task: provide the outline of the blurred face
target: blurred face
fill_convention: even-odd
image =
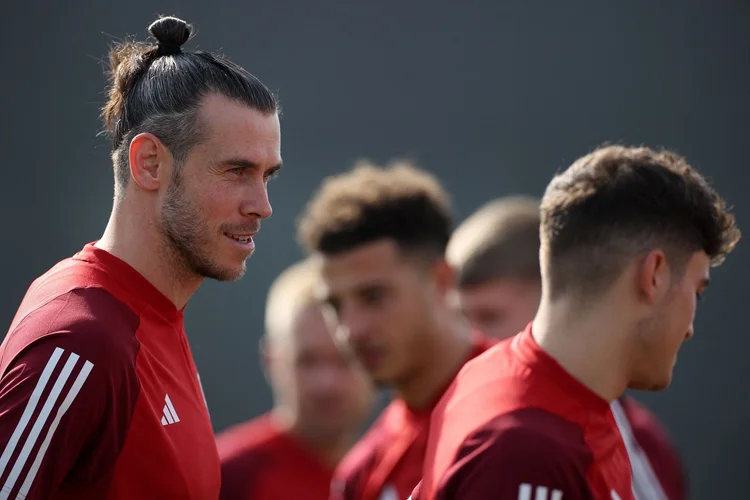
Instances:
[[[655,306],[655,312],[638,324],[637,339],[634,354],[635,364],[629,387],[640,390],[660,390],[668,387],[671,381],[678,350],[684,341],[692,337],[697,300],[707,286],[710,266],[710,260],[704,252],[697,252],[691,258],[680,281],[670,281],[665,292]]]
[[[429,340],[436,297],[434,284],[429,271],[420,268],[415,261],[403,255],[396,244],[389,239],[366,244],[344,253],[324,257],[322,269],[325,295],[336,330],[336,338],[344,347],[354,353],[376,384],[396,385],[421,365],[424,342]]]
[[[210,95],[204,99],[200,115],[208,137],[192,148],[184,164],[174,168],[171,181],[162,200],[160,218],[161,228],[171,251],[181,259],[187,272],[198,276],[222,280],[236,280],[244,275],[246,259],[255,251],[253,237],[260,229],[261,220],[270,216],[272,212],[267,193],[267,183],[280,166],[280,128],[277,114],[266,115],[217,95]]]
[[[323,442],[340,438],[344,434],[354,432],[368,415],[372,405],[374,392],[365,374],[352,358],[345,358],[334,343],[320,308],[313,305],[300,310],[292,320],[291,329],[287,337],[278,337],[270,347],[269,356],[271,379],[278,399],[295,417],[297,427],[308,436]]]
[[[541,294],[541,284],[532,282],[510,279],[501,280],[497,279],[481,284],[465,287],[458,290],[459,306],[462,312],[474,328],[489,336],[500,339],[504,339],[512,336],[523,330],[533,319],[538,308]]]

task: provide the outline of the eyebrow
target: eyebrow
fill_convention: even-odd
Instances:
[[[218,163],[221,165],[226,166],[231,166],[248,169],[256,170],[260,170],[262,168],[258,164],[245,158],[237,157],[233,158],[229,158]],[[268,169],[269,173],[273,174],[279,171],[283,167],[283,162],[281,162],[276,165]]]

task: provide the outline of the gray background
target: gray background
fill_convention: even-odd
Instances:
[[[104,84],[100,63],[112,37],[145,36],[145,28],[157,13],[175,14],[197,24],[200,32],[188,48],[224,51],[279,92],[283,103],[282,142],[285,170],[270,188],[275,214],[263,227],[247,276],[237,284],[206,283],[189,304],[185,322],[217,430],[266,410],[271,398],[258,366],[256,344],[261,333],[264,296],[272,277],[302,254],[294,241],[294,220],[319,181],[364,156],[380,161],[407,154],[437,174],[453,193],[459,220],[493,196],[521,192],[540,195],[552,173],[605,140],[676,148],[712,179],[735,209],[742,226],[750,217],[750,204],[740,199],[750,186],[747,159],[750,130],[750,5],[747,1],[507,2],[391,1],[364,2],[283,0],[246,2],[133,0],[126,2],[3,2],[0,19],[3,181],[0,199],[3,229],[2,255],[7,265],[0,297],[0,319],[8,324],[31,279],[101,234],[111,209],[112,177],[106,140],[96,137]],[[666,422],[689,467],[695,499],[750,498],[749,420],[750,414],[747,314],[748,244],[745,240],[727,263],[714,273],[713,284],[698,313],[696,338],[683,348],[672,388],[658,394],[637,394]]]

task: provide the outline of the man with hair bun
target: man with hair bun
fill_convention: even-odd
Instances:
[[[115,186],[114,207],[103,236],[48,271],[29,287],[0,349],[0,498],[51,499],[218,499],[220,484],[220,466],[210,419],[184,329],[183,310],[204,279],[238,280],[243,274],[262,220],[271,215],[266,183],[281,166],[278,100],[259,80],[224,57],[205,52],[186,52],[181,47],[193,34],[191,25],[173,17],[161,17],[148,28],[157,43],[123,42],[110,51],[109,92],[102,114],[112,145]]]

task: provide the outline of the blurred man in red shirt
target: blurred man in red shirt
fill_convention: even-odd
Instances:
[[[696,302],[708,284],[709,267],[720,263],[738,242],[740,234],[722,200],[696,171],[674,153],[610,146],[583,157],[549,183],[541,205],[541,252],[542,297],[538,312],[528,328],[465,365],[433,413],[422,483],[412,493],[415,500],[479,499],[626,500],[634,498],[630,459],[611,405],[628,387],[656,391],[669,385],[678,349],[692,334]]]
[[[297,498],[325,500],[329,497],[330,485],[335,467],[354,442],[359,431],[372,408],[373,390],[369,380],[353,359],[343,356],[334,343],[319,304],[314,299],[314,291],[319,275],[315,264],[308,260],[292,265],[276,279],[269,292],[266,308],[266,334],[261,343],[264,368],[274,393],[274,407],[271,412],[226,430],[218,436],[217,441],[222,467],[221,500],[285,500]]]
[[[468,218],[455,230],[447,249],[448,262],[456,268],[458,300],[461,311],[475,327],[491,336],[502,339],[515,335],[533,320],[540,302],[542,285],[539,266],[540,226],[539,199],[523,196],[511,196],[487,203]],[[637,500],[682,500],[686,498],[686,483],[681,461],[666,432],[655,416],[632,398],[624,396],[612,403],[612,409],[627,448],[633,471],[633,488]]]
[[[309,204],[299,227],[301,242],[321,261],[323,280],[322,292],[337,327],[336,336],[361,362],[375,383],[392,388],[396,396],[366,435],[345,458],[336,472],[332,486],[332,499],[404,499],[420,480],[431,410],[460,367],[469,359],[486,348],[486,339],[473,333],[448,303],[455,275],[443,256],[452,228],[451,208],[445,192],[433,176],[405,163],[385,168],[362,164],[349,172],[326,180]]]

